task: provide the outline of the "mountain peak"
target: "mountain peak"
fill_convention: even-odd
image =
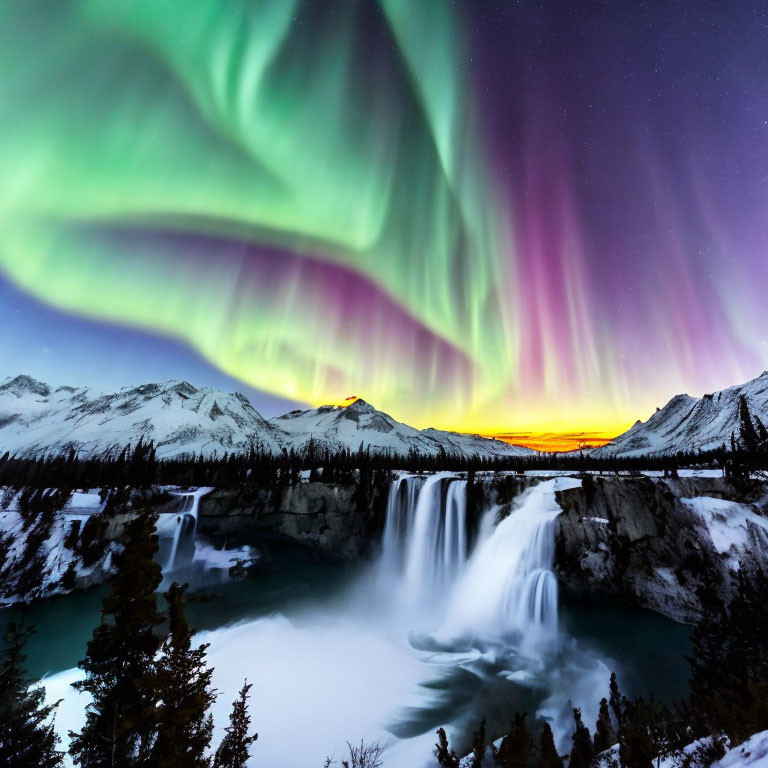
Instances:
[[[10,391],[19,396],[23,393],[27,392],[44,397],[48,397],[51,393],[51,389],[49,385],[30,376],[22,374],[11,379],[0,385],[0,392],[6,392]]]
[[[746,397],[751,413],[765,422],[768,417],[768,370],[746,383],[704,395],[699,398],[684,394],[674,395],[663,408],[659,409],[645,422],[639,421],[630,429],[593,453],[597,457],[604,456],[635,457],[644,455],[713,450],[729,442],[732,431],[738,433],[739,425],[738,400],[742,395]]]

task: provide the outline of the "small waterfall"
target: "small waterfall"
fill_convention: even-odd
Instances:
[[[194,491],[178,494],[183,500],[183,505],[177,516],[169,555],[163,571],[173,571],[190,564],[194,560],[195,548],[195,540],[197,528],[199,503],[200,498],[213,489],[207,488],[201,488]]]
[[[389,585],[390,579],[401,572],[405,558],[405,550],[408,532],[408,522],[416,505],[419,492],[424,483],[425,478],[421,476],[409,476],[393,481],[388,498],[385,527],[382,540],[382,552],[380,562],[381,577]]]

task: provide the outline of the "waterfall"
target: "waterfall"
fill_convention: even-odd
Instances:
[[[555,520],[562,510],[556,501],[555,492],[580,486],[580,480],[572,478],[555,478],[541,483],[527,490],[519,496],[511,513],[496,526],[491,535],[476,548],[463,575],[455,584],[448,601],[447,618],[438,634],[443,639],[467,636],[491,638],[517,639],[532,647],[556,638],[558,618],[558,586],[553,570]]]
[[[176,494],[183,499],[182,508],[177,515],[169,557],[164,567],[164,571],[172,571],[189,564],[193,561],[195,552],[195,538],[197,529],[199,502],[200,498],[211,490],[211,488],[201,488],[194,491]]]
[[[394,591],[399,608],[412,613],[424,613],[435,607],[466,564],[467,552],[466,511],[466,482],[452,473],[440,473],[429,477],[405,477],[393,482],[390,491],[379,571],[380,583],[390,591]]]
[[[512,512],[494,527],[496,509],[489,510],[479,532],[474,551],[470,554],[467,547],[466,482],[452,473],[438,473],[427,478],[411,476],[394,481],[390,490],[379,570],[380,582],[394,598],[408,621],[436,618],[440,628],[434,637],[446,641],[464,637],[479,637],[489,639],[523,639],[528,643],[543,643],[556,636],[558,603],[557,582],[553,572],[555,519],[561,511],[555,497],[555,492],[579,486],[581,481],[571,478],[558,478],[542,482],[521,494],[516,500]]]

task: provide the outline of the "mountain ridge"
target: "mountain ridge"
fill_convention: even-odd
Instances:
[[[171,380],[124,387],[116,392],[98,392],[88,387],[53,386],[24,374],[0,381],[0,453],[7,451],[19,455],[32,456],[75,449],[82,455],[105,455],[141,438],[154,441],[158,457],[165,458],[187,454],[219,455],[259,448],[273,452],[305,449],[310,440],[324,448],[357,450],[361,444],[375,452],[440,454],[519,457],[532,454],[533,450],[489,438],[430,429],[422,431],[400,422],[360,398],[347,406],[322,406],[304,411],[295,410],[267,421],[242,393],[227,393],[208,387],[198,388],[184,380]]]
[[[744,395],[753,416],[757,414],[764,423],[768,423],[768,370],[744,383],[698,397],[687,394],[677,394],[645,421],[638,420],[631,428],[604,446],[594,450],[591,455],[598,458],[617,457],[626,458],[652,454],[666,454],[712,450],[720,447],[724,444],[729,447],[731,433],[739,434],[739,398]]]

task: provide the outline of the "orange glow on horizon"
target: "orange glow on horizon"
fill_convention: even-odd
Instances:
[[[619,432],[585,431],[587,432],[510,432],[498,434],[488,434],[483,436],[495,438],[514,445],[519,445],[545,452],[560,452],[577,450],[581,448],[596,448],[606,444],[619,434]]]
[[[579,428],[568,430],[566,424],[558,424],[562,429],[537,429],[535,425],[515,431],[494,432],[482,427],[473,429],[469,426],[450,424],[450,418],[430,420],[425,423],[420,420],[399,419],[397,415],[390,413],[391,418],[419,429],[432,428],[498,439],[513,445],[518,445],[544,452],[564,452],[601,447],[628,429],[632,424],[623,424],[607,429],[580,430]],[[313,407],[329,406],[346,407],[362,399],[360,395],[350,395],[342,398],[327,400],[321,403],[313,403]]]

